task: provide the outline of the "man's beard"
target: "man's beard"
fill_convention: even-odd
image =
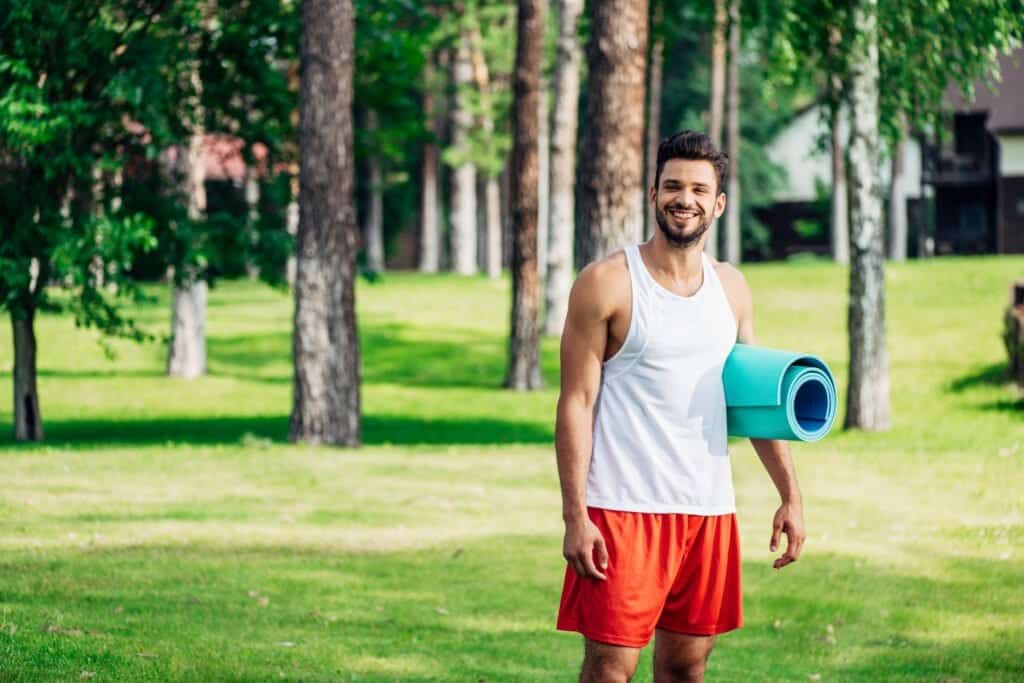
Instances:
[[[669,216],[656,205],[655,210],[656,220],[660,229],[670,244],[677,248],[684,249],[696,244],[709,229],[711,219],[703,213],[697,213],[698,227],[694,232],[684,234],[681,228],[677,228],[669,223]],[[684,210],[680,204],[673,204],[665,208],[670,209]]]

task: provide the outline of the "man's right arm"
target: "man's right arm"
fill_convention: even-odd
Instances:
[[[614,309],[608,296],[602,296],[601,277],[604,264],[593,264],[581,272],[571,291],[567,316],[561,340],[561,391],[558,402],[556,428],[556,454],[562,497],[565,534],[563,554],[577,575],[605,579],[602,569],[607,567],[607,552],[601,533],[589,518],[586,509],[586,484],[591,456],[594,409],[600,387],[602,365],[607,342],[608,321]],[[596,565],[593,557],[595,549],[598,556]]]

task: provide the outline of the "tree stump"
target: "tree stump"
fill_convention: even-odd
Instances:
[[[1006,346],[1009,358],[1010,375],[1020,386],[1024,388],[1024,280],[1018,280],[1011,285],[1011,291],[1010,304],[1004,315],[1004,342]]]

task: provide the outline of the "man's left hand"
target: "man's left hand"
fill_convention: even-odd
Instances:
[[[778,546],[780,534],[785,532],[787,539],[787,543],[785,553],[774,561],[773,568],[779,569],[799,559],[806,536],[801,505],[794,503],[783,503],[775,513],[773,525],[773,530],[770,543],[770,551],[775,552]]]

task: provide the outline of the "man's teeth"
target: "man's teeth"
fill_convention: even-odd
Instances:
[[[697,216],[696,212],[690,211],[671,210],[670,213],[674,216],[678,218],[689,218]]]

